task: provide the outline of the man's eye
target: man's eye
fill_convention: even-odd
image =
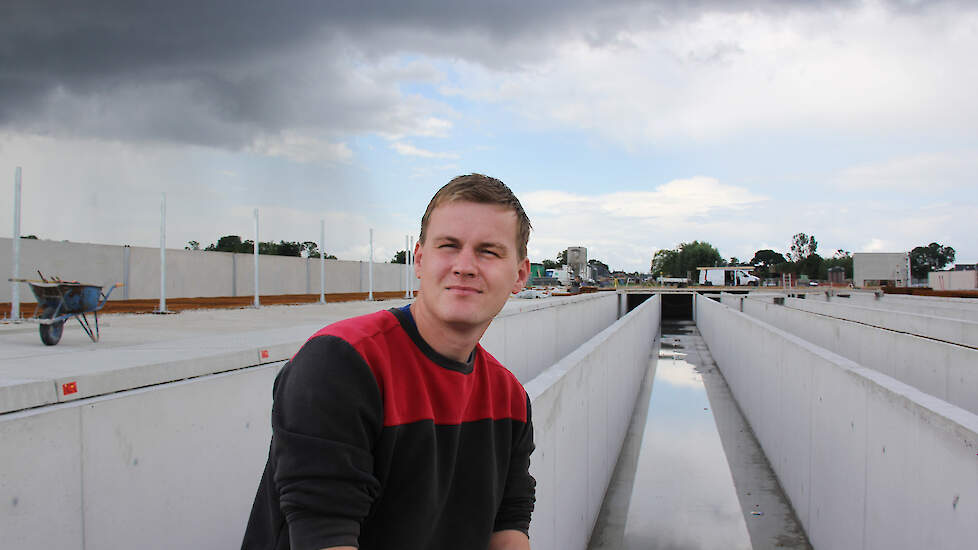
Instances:
[[[483,252],[487,254],[489,254],[495,257],[499,257],[499,255],[496,251],[489,249],[485,249]]]
[[[439,248],[455,248],[458,246],[453,243],[446,243],[439,245],[438,249]]]

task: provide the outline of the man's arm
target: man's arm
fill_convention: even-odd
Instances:
[[[381,486],[373,474],[372,445],[380,433],[382,422],[382,401],[372,373],[358,352],[342,339],[329,336],[320,336],[309,340],[282,371],[276,383],[272,415],[273,438],[274,485],[279,493],[279,505],[287,522],[291,546],[298,548],[354,547],[358,541],[361,524]]]
[[[529,543],[527,534],[535,501],[535,481],[529,472],[530,456],[534,449],[531,407],[530,399],[526,396],[526,419],[522,429],[514,430],[512,446],[508,472],[502,500],[496,514],[494,525],[495,532],[491,538],[490,550],[511,549],[529,549]]]
[[[488,550],[530,550],[530,546],[528,536],[522,532],[517,530],[505,530],[495,532],[491,537]]]

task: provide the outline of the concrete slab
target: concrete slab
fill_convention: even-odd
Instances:
[[[189,311],[174,315],[105,315],[100,320],[102,336],[98,343],[92,343],[76,323],[67,323],[62,341],[57,346],[45,346],[40,342],[35,325],[7,325],[0,329],[0,413],[84,398],[288,359],[311,334],[326,324],[357,315],[406,304],[407,300],[263,307],[258,309],[213,310]]]
[[[410,300],[368,301],[236,309],[186,311],[173,315],[146,315],[116,314],[100,316],[101,341],[92,343],[74,320],[66,324],[63,338],[57,346],[45,346],[40,341],[35,324],[0,324],[0,414],[237,369],[289,359],[312,333],[330,323],[354,316],[408,304]],[[585,307],[584,302],[614,298],[603,294],[547,298],[534,300],[510,299],[498,316],[517,330],[512,339],[518,340],[523,313],[549,309],[569,303]],[[524,370],[528,376],[545,367],[527,368],[527,346],[516,346],[516,358],[498,357],[518,374]],[[537,353],[539,360],[546,354]]]

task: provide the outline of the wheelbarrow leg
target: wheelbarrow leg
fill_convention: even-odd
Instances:
[[[89,337],[93,342],[97,342],[99,337],[98,332],[97,317],[97,313],[96,311],[95,316],[96,325],[94,333],[88,321],[85,312],[75,316],[79,322],[83,329]]]

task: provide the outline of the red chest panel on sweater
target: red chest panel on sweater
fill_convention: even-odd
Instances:
[[[526,393],[515,377],[478,345],[472,373],[465,374],[439,365],[421,351],[391,311],[381,311],[376,313],[345,320],[322,329],[313,336],[330,335],[342,338],[357,350],[369,366],[379,387],[384,403],[384,426],[393,426],[431,419],[435,424],[454,425],[470,421],[511,419],[526,423]]]

